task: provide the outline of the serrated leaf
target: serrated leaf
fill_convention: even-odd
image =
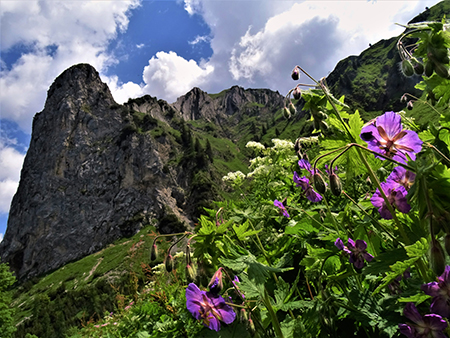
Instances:
[[[424,294],[426,293],[421,292],[413,296],[407,297],[401,297],[397,300],[400,302],[412,302],[418,304],[419,304],[431,298],[431,296]]]
[[[358,141],[360,142],[362,141],[359,136],[361,132],[361,130],[364,124],[363,120],[360,117],[359,111],[357,109],[354,114],[350,115],[350,117],[348,123],[350,130],[351,135]]]
[[[408,256],[412,258],[419,258],[426,254],[429,248],[429,244],[426,238],[420,238],[420,240],[409,246],[406,246],[405,249]]]

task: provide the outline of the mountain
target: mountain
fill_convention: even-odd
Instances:
[[[285,101],[283,95],[267,89],[246,89],[236,86],[216,94],[209,94],[196,87],[172,104],[147,95],[120,105],[115,102],[107,86],[101,80],[96,70],[86,63],[67,68],[51,85],[43,111],[35,115],[30,146],[25,159],[18,190],[12,201],[6,234],[0,245],[0,258],[7,263],[21,280],[46,273],[103,248],[117,239],[134,235],[146,224],[156,225],[159,232],[168,233],[190,228],[204,208],[224,193],[221,184],[221,176],[231,170],[246,171],[248,150],[244,148],[247,141],[256,140],[268,144],[273,137],[294,139],[301,135],[307,135],[314,129],[302,113],[290,120],[284,120],[281,111]],[[351,56],[339,62],[326,80],[336,97],[344,95],[352,109],[359,109],[366,120],[383,111],[404,109],[399,100],[403,92],[412,92],[420,77],[406,78],[400,74],[398,64],[399,60],[395,45],[397,37],[374,44],[358,56]],[[450,10],[450,1],[446,0],[427,10],[411,21],[438,19]]]
[[[226,135],[232,136],[229,131],[244,115],[252,112],[251,106],[263,106],[268,115],[279,109],[284,100],[280,94],[267,90],[245,90],[239,87],[234,87],[215,97],[195,88],[172,104],[147,96],[119,105],[115,102],[106,84],[102,83],[97,71],[91,65],[79,64],[64,71],[50,87],[44,109],[34,117],[31,141],[24,163],[18,190],[12,201],[7,230],[0,246],[0,254],[3,262],[9,262],[11,268],[21,280],[41,275],[101,249],[115,240],[134,235],[146,224],[157,225],[160,232],[167,233],[184,230],[192,227],[198,209],[214,197],[214,181],[220,181],[221,176],[211,165],[214,149],[210,141],[198,140],[203,136],[184,121],[200,120],[213,122],[216,138]],[[234,159],[233,152],[229,150],[227,157]]]

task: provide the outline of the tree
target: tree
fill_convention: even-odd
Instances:
[[[13,323],[13,318],[14,310],[11,306],[12,296],[11,297],[10,287],[14,284],[16,279],[14,275],[10,272],[9,265],[4,263],[0,263],[0,332],[2,333],[1,337],[6,338],[13,337],[14,332],[16,331],[16,327]]]

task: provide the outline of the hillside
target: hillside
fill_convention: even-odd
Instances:
[[[195,87],[172,104],[147,95],[119,106],[113,99],[106,85],[102,83],[96,70],[89,65],[81,64],[69,68],[57,78],[49,90],[45,109],[34,117],[32,139],[22,172],[20,185],[12,205],[8,228],[0,248],[1,262],[8,262],[21,281],[16,285],[13,306],[17,308],[18,338],[29,332],[42,337],[62,336],[70,326],[86,325],[89,321],[102,319],[103,313],[125,308],[119,301],[134,299],[150,279],[144,272],[150,264],[151,233],[169,233],[193,229],[205,207],[213,208],[212,202],[231,195],[220,179],[230,171],[248,172],[248,162],[251,152],[244,145],[252,139],[268,146],[274,138],[295,140],[298,136],[309,136],[313,128],[306,112],[300,112],[288,120],[283,117],[284,94],[264,89],[246,89],[235,86],[214,95]],[[358,56],[351,56],[341,61],[326,80],[336,97],[344,96],[352,111],[358,109],[366,120],[384,111],[405,109],[399,98],[406,92],[417,93],[413,87],[421,78],[404,78],[399,72],[395,37],[374,44]],[[450,11],[450,1],[444,1],[412,20],[435,19]],[[416,108],[410,112],[420,123],[427,124],[430,119],[414,114]],[[301,99],[296,105],[302,107]]]

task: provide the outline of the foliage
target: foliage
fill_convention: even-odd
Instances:
[[[10,306],[12,297],[10,289],[15,281],[15,277],[9,270],[9,265],[0,262],[0,327],[1,337],[6,338],[12,337],[16,329],[14,325],[13,318],[14,309]]]
[[[421,101],[439,116],[439,123],[420,126],[403,112],[387,112],[367,123],[345,103],[345,97],[335,98],[324,81],[317,81],[298,65],[294,68],[293,79],[302,73],[313,82],[302,94],[303,126],[310,126],[314,135],[300,137],[294,142],[273,137],[262,142],[246,138],[247,153],[253,157],[247,168],[239,168],[223,177],[223,182],[230,184],[228,198],[205,207],[194,230],[168,235],[151,234],[152,242],[134,241],[130,264],[141,269],[130,269],[125,283],[115,289],[116,300],[113,311],[106,308],[94,310],[104,316],[84,322],[84,329],[74,327],[67,331],[71,337],[339,337],[350,336],[387,337],[427,337],[428,333],[445,338],[450,332],[445,313],[450,313],[448,290],[450,286],[450,229],[448,225],[450,218],[450,125],[448,113],[450,85],[448,49],[450,40],[447,21],[411,24],[397,42],[399,57],[405,63],[404,72],[409,75],[409,62],[419,76],[426,71],[416,63],[433,62],[433,72],[425,74],[418,88],[425,93]],[[213,177],[207,170],[212,157],[201,154],[215,151],[217,144],[208,137],[209,145],[185,125],[180,128],[182,146],[204,164],[194,172],[194,187],[200,196],[212,188]],[[61,335],[50,323],[60,319],[51,317],[51,308],[58,297],[57,293],[35,294],[32,315],[39,319],[32,333],[44,336]],[[276,114],[292,115],[297,109],[290,97],[294,89],[286,97],[287,107]],[[157,257],[157,251],[164,252],[164,262],[145,263],[143,252]],[[235,310],[237,320],[224,319],[224,303]],[[196,303],[190,310],[186,305],[188,283],[197,293],[187,301]],[[99,299],[95,304],[105,304],[108,300],[101,298],[103,294],[88,294],[88,298]],[[256,131],[259,126],[252,120],[244,127]],[[411,37],[418,39],[413,45],[403,45],[404,40]],[[194,167],[187,156],[182,162],[187,169]],[[162,238],[172,237],[170,248]],[[265,136],[271,129],[264,125]],[[431,319],[440,323],[431,327]]]

